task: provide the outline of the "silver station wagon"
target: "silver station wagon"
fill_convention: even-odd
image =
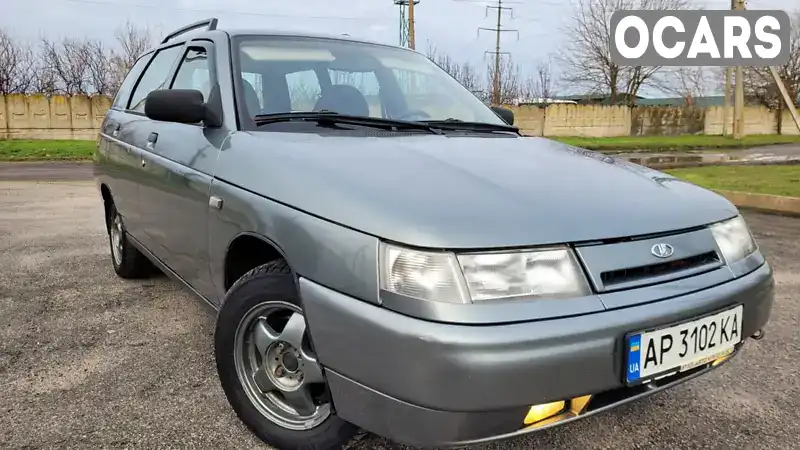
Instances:
[[[216,309],[215,356],[221,386],[237,415],[261,440],[280,449],[334,449],[343,447],[359,429],[417,446],[456,446],[514,437],[595,414],[707,373],[735,355],[749,338],[761,338],[773,304],[773,275],[737,208],[721,196],[665,174],[611,157],[518,132],[510,109],[490,108],[423,55],[410,50],[345,38],[217,29],[215,18],[180,29],[135,62],[103,123],[94,172],[103,202],[114,270],[123,278],[147,277],[159,268]]]

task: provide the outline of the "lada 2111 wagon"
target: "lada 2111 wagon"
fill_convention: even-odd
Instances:
[[[128,74],[103,123],[96,158],[96,179],[104,202],[113,268],[122,277],[143,277],[158,267],[218,310],[214,351],[221,385],[233,409],[258,438],[280,449],[329,449],[342,447],[360,428],[399,442],[422,446],[463,445],[517,436],[596,413],[705,374],[736,354],[748,338],[760,338],[773,303],[773,274],[737,209],[721,196],[654,170],[542,138],[521,136],[510,109],[490,108],[424,56],[410,50],[343,38],[217,29],[215,18],[178,30],[138,60]]]

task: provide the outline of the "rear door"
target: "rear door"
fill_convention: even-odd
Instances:
[[[140,166],[141,155],[137,148],[133,146],[131,137],[133,126],[140,118],[127,112],[128,105],[134,88],[153,55],[149,52],[136,61],[122,83],[111,107],[105,116],[100,133],[100,149],[95,170],[99,180],[109,187],[116,209],[123,218],[127,231],[135,237],[141,236],[140,215],[138,209],[138,186],[137,179]]]
[[[207,127],[203,123],[189,124],[158,122],[153,121],[150,125],[143,156],[146,174],[140,187],[140,205],[146,233],[152,245],[152,251],[175,272],[206,298],[213,299],[216,293],[210,278],[208,247],[208,217],[210,206],[209,191],[218,154],[228,134],[226,127]],[[180,61],[165,87],[172,89],[194,89],[202,92],[206,103],[218,82],[214,43],[206,40],[196,40],[188,43],[181,51]]]

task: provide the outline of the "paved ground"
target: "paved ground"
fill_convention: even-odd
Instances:
[[[234,449],[263,448],[239,422],[229,407],[218,384],[212,358],[213,317],[202,304],[164,277],[138,282],[123,281],[113,276],[103,229],[101,208],[95,187],[89,182],[43,183],[0,182],[0,448],[50,449],[85,448],[193,448]],[[748,214],[748,220],[776,271],[777,295],[773,318],[763,341],[749,343],[736,360],[709,375],[621,409],[538,435],[474,449],[685,449],[692,448],[781,449],[798,448],[797,436],[800,432],[800,306],[800,219]],[[352,446],[358,450],[402,449],[369,434]]]
[[[698,150],[682,152],[666,152],[662,153],[650,152],[627,152],[615,154],[615,156],[627,159],[639,164],[660,167],[664,164],[671,165],[684,163],[695,164],[720,164],[724,163],[753,164],[800,163],[800,144],[787,144],[783,145],[776,145],[756,147],[747,149],[722,151],[718,150]]]
[[[93,169],[92,164],[84,162],[79,163],[71,162],[16,162],[12,163],[0,163],[0,180],[31,180],[44,181],[85,180],[91,178]]]

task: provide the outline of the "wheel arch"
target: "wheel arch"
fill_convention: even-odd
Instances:
[[[245,274],[254,268],[278,259],[284,259],[291,266],[284,250],[273,240],[262,235],[250,232],[240,232],[231,240],[225,251],[223,276],[224,288],[226,293],[234,283]]]
[[[110,215],[111,207],[114,203],[112,194],[110,189],[106,183],[102,183],[100,186],[100,190],[103,201],[104,207],[104,215],[106,227],[107,231],[110,226]]]

